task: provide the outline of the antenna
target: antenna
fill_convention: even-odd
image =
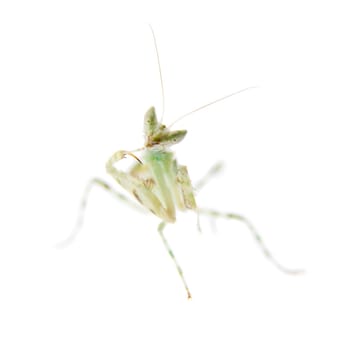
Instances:
[[[164,115],[165,103],[164,92],[164,88],[162,74],[161,68],[159,54],[156,39],[154,31],[151,25],[149,23],[149,26],[151,30],[153,38],[156,54],[157,57],[159,74],[161,87],[162,97],[162,110],[160,122],[162,123],[162,122]]]
[[[187,116],[200,110],[217,103],[229,98],[235,95],[239,94],[243,92],[251,89],[258,88],[258,86],[251,86],[237,91],[225,96],[210,102],[195,109],[179,117],[172,123],[167,127],[170,128],[173,126],[173,125]]]

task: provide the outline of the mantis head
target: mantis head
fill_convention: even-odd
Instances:
[[[170,131],[165,125],[158,122],[156,115],[155,108],[151,107],[146,113],[144,119],[145,146],[146,147],[161,146],[165,147],[169,147],[178,143],[183,140],[187,132],[186,130],[182,130]]]

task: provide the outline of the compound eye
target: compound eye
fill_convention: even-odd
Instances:
[[[156,115],[155,108],[153,107],[151,107],[146,113],[144,117],[144,131],[146,136],[149,136],[153,134],[158,130],[159,126],[159,124]]]

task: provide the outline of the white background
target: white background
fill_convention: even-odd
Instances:
[[[290,3],[279,1],[216,2],[211,6],[198,2],[136,2],[123,6],[110,2],[93,3],[89,1],[32,2],[4,1],[0,8],[0,216],[0,349],[7,349],[271,349],[349,349],[350,192],[349,147],[349,16],[344,1],[295,1]],[[97,188],[93,190],[87,210],[85,224],[76,241],[65,250],[55,250],[53,245],[68,236],[74,225],[81,196],[87,182],[93,175],[108,178],[104,171],[104,163],[114,151],[143,146],[143,114],[152,104],[161,112],[161,96],[156,56],[152,36],[147,23],[152,23],[157,37],[165,88],[165,123],[212,100],[248,86],[259,86],[192,115],[175,126],[189,130],[186,139],[175,148],[180,163],[187,165],[194,182],[216,161],[224,160],[226,170],[197,195],[198,206],[242,213],[252,220],[277,258],[286,266],[306,268],[306,275],[290,277],[279,272],[263,257],[244,226],[235,222],[201,220],[203,234],[196,232],[196,216],[190,213],[179,214],[177,224],[167,227],[166,234],[183,268],[194,298],[188,301],[176,271],[155,230],[159,222],[156,217],[135,212]]]

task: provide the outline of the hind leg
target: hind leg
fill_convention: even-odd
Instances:
[[[57,244],[56,243],[56,248],[64,248],[71,244],[77,236],[79,232],[83,225],[84,220],[85,212],[90,194],[93,187],[99,187],[103,189],[109,193],[118,200],[122,201],[131,207],[140,211],[142,208],[127,198],[127,197],[113,189],[107,182],[98,178],[94,178],[90,180],[85,189],[81,201],[79,211],[76,223],[70,235],[65,239]]]
[[[158,227],[158,231],[160,235],[164,245],[169,254],[173,261],[175,265],[179,275],[181,279],[186,290],[188,299],[191,299],[192,297],[187,284],[184,277],[183,272],[177,260],[164,235],[164,232],[163,232],[166,225],[166,223],[165,222],[161,222]]]
[[[207,209],[197,209],[198,213],[214,218],[221,218],[231,220],[236,220],[241,222],[245,224],[251,233],[253,238],[258,245],[258,246],[267,259],[281,271],[288,274],[297,274],[305,272],[299,269],[291,269],[284,266],[272,255],[270,251],[265,244],[262,238],[249,220],[243,216],[239,214],[233,213],[220,212],[215,210]]]

